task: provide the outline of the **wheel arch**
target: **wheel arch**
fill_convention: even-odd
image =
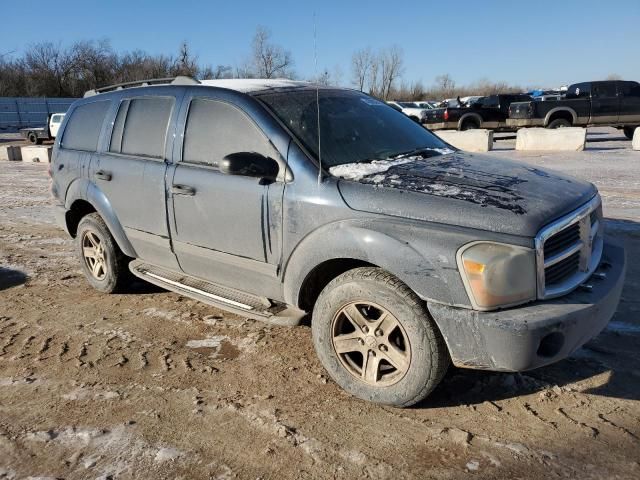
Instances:
[[[329,282],[339,275],[354,268],[365,266],[378,267],[397,277],[419,296],[424,299],[429,298],[431,292],[441,293],[448,290],[448,286],[443,283],[440,276],[432,274],[437,268],[432,262],[406,242],[376,230],[339,222],[319,229],[303,239],[291,254],[284,268],[283,277],[284,296],[286,303],[296,306],[306,311],[310,311],[318,295]],[[437,298],[436,301],[450,301],[449,294],[444,298]]]
[[[572,125],[575,125],[577,121],[577,113],[573,109],[566,107],[555,107],[548,112],[545,117],[544,122],[544,127],[548,126],[550,122],[556,119],[562,118],[566,119],[570,121]]]
[[[94,184],[84,179],[80,179],[72,183],[67,191],[65,206],[66,209],[65,218],[67,229],[73,238],[76,235],[78,224],[85,215],[95,212],[101,216],[120,249],[125,255],[135,258],[137,257],[135,250],[129,241],[109,201],[104,193]]]

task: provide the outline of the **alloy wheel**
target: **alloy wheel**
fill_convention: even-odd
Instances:
[[[406,332],[397,318],[386,309],[372,302],[359,301],[350,303],[342,307],[335,316],[332,323],[332,345],[343,366],[349,373],[369,385],[379,387],[393,385],[402,379],[408,371],[411,360],[411,347]]]
[[[82,242],[82,252],[85,263],[94,278],[98,280],[102,280],[105,278],[107,271],[105,250],[103,244],[97,235],[90,231],[86,231],[83,235]]]

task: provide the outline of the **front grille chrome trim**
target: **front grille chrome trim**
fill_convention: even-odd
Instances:
[[[601,208],[601,197],[597,193],[591,200],[579,208],[544,227],[535,238],[537,281],[537,293],[538,299],[549,299],[564,295],[572,291],[587,280],[599,265],[603,249],[602,220],[597,218],[592,224],[591,214]],[[580,239],[574,244],[546,259],[544,250],[545,242],[568,227],[577,223],[579,223]],[[580,252],[579,266],[576,272],[565,278],[559,283],[547,286],[545,280],[545,269],[568,258],[576,252]]]

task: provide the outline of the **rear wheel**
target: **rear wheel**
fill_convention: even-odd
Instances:
[[[128,269],[129,258],[121,252],[103,220],[96,212],[85,216],[78,225],[76,240],[76,248],[81,264],[83,272],[89,283],[97,290],[107,293],[113,293],[122,290],[130,277]]]
[[[627,126],[623,128],[623,131],[625,135],[628,139],[633,139],[634,133],[637,127],[633,126]]]
[[[571,122],[565,119],[561,118],[560,119],[556,119],[552,121],[548,124],[547,128],[552,129],[571,127]]]
[[[31,131],[33,132],[29,132],[27,138],[29,142],[30,143],[34,145],[40,144],[41,143],[41,139],[39,139],[36,133],[36,132]]]
[[[480,126],[476,121],[472,120],[466,120],[462,125],[460,129],[462,131],[476,129],[480,128]]]
[[[373,402],[403,407],[417,403],[431,393],[444,376],[449,364],[448,351],[441,335],[421,300],[403,282],[379,268],[356,268],[341,275],[328,284],[320,295],[313,311],[312,329],[315,348],[321,362],[329,374],[344,390],[357,397]]]

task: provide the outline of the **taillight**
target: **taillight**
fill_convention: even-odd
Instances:
[[[444,114],[443,112],[443,117],[445,121],[448,121],[449,117],[449,114],[448,109],[445,109]]]

